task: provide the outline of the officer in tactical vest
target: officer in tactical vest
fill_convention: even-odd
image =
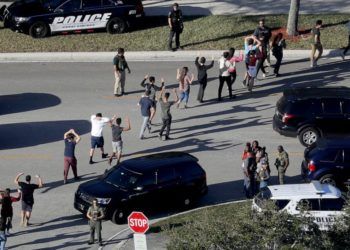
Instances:
[[[285,183],[284,182],[285,173],[289,165],[289,158],[287,153],[280,144],[277,149],[278,151],[277,157],[275,162],[275,166],[276,166],[278,172],[279,182],[281,185]]]
[[[101,235],[102,225],[102,220],[105,216],[103,208],[100,207],[97,202],[97,199],[94,199],[92,204],[93,205],[89,207],[87,214],[87,218],[91,221],[89,221],[90,229],[90,239],[88,243],[89,245],[94,244],[95,240],[95,229],[97,234],[98,238],[99,245],[102,246],[102,239]]]
[[[173,38],[175,34],[176,51],[176,49],[180,49],[180,34],[182,33],[183,29],[183,21],[182,12],[179,8],[179,5],[176,3],[173,4],[173,9],[169,12],[168,17],[168,24],[170,28],[170,31],[168,45],[168,49],[173,52],[172,43]]]

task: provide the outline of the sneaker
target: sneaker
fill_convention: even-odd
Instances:
[[[107,158],[108,154],[109,153],[104,153],[106,154],[102,153],[102,158]]]
[[[163,141],[162,140],[162,135],[160,135],[158,136],[159,140]]]
[[[142,136],[141,135],[140,140],[144,140],[145,138],[146,137]]]
[[[264,73],[262,74],[263,78],[266,78],[266,74]]]
[[[90,159],[89,164],[94,164],[95,162],[91,160]]]
[[[172,140],[172,138],[168,136],[165,136],[165,140]]]
[[[64,186],[67,182],[67,180],[64,180],[63,183]]]
[[[311,61],[310,68],[313,68],[314,67],[314,63],[312,62]]]
[[[86,244],[91,245],[95,243],[91,241],[90,241]]]

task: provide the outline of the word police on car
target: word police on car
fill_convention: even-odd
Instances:
[[[89,32],[98,29],[106,29],[110,34],[123,33],[128,28],[137,24],[137,20],[144,16],[143,7],[141,0],[80,0],[42,1],[38,0],[24,1],[18,0],[7,7],[3,6],[0,10],[0,21],[4,21],[4,27],[12,29],[14,31],[28,34],[35,38],[42,38],[50,34],[61,32],[89,30]]]

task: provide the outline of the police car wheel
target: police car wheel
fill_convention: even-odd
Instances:
[[[34,38],[42,38],[46,37],[49,31],[49,29],[47,25],[43,22],[37,22],[33,24],[32,24],[29,29],[29,35],[33,37]]]
[[[116,17],[110,20],[107,25],[107,32],[111,34],[115,34],[122,33],[126,30],[126,23],[123,19]]]
[[[122,208],[119,208],[115,210],[112,216],[112,222],[115,224],[122,224],[126,222],[127,216],[130,214],[128,214],[126,209]]]
[[[337,186],[336,180],[334,176],[335,175],[329,174],[327,174],[325,175],[320,178],[320,182],[323,184],[329,184],[333,186]]]

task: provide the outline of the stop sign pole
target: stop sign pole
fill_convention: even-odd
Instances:
[[[146,234],[145,236],[145,234],[149,228],[149,223],[148,219],[142,212],[138,212],[134,211],[128,217],[128,225],[130,229],[134,232],[134,244],[135,250],[147,250]]]

